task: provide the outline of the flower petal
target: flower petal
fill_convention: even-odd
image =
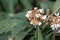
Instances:
[[[39,9],[40,13],[43,13],[44,10],[43,9]]]

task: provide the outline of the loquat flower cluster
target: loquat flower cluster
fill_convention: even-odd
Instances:
[[[30,24],[35,25],[39,25],[39,26],[43,23],[41,22],[43,19],[43,22],[48,23],[51,25],[52,30],[57,29],[60,27],[60,18],[59,13],[55,14],[49,14],[51,13],[50,10],[51,9],[47,9],[45,13],[44,9],[39,9],[36,7],[33,8],[35,9],[28,11],[27,12],[26,16],[30,22]]]

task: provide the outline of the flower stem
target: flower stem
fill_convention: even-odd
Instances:
[[[43,38],[42,33],[38,25],[36,28],[35,36],[36,40],[43,40]]]

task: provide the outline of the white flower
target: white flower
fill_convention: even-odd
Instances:
[[[53,25],[55,24],[51,25],[52,30],[56,29],[55,28],[55,25]]]
[[[60,19],[57,20],[60,21]]]
[[[43,9],[39,9],[40,13],[43,13],[45,11]]]
[[[51,25],[51,28],[55,27],[53,26],[55,25]]]
[[[38,9],[36,7],[33,9]]]
[[[30,24],[33,24],[33,22],[30,22]]]
[[[43,23],[39,22],[39,26],[40,25]]]
[[[36,16],[37,18],[41,16],[40,14],[36,14]]]
[[[45,20],[47,16],[48,15],[45,15],[41,18]]]
[[[28,19],[29,18],[29,14],[33,11],[27,11],[27,14],[25,15]]]
[[[40,22],[38,23],[39,27],[42,23]],[[30,24],[35,25],[33,22],[30,22]]]
[[[51,25],[52,30],[56,29],[57,31],[58,27],[60,27],[60,25],[58,24],[55,24]]]
[[[59,16],[59,13],[56,13],[58,14],[54,14],[57,16]]]
[[[29,18],[29,14],[24,15],[28,18]]]
[[[32,24],[36,29],[36,26],[31,20],[30,24]]]
[[[57,30],[59,28],[54,28],[53,26],[52,30]]]
[[[52,24],[51,27],[53,31],[55,27],[55,24]]]
[[[60,24],[57,24],[57,28],[59,28],[60,26]]]
[[[31,13],[33,11],[27,11],[27,13]]]
[[[54,28],[53,26],[52,30],[56,29]]]

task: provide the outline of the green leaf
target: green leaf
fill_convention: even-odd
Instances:
[[[8,4],[7,11],[9,13],[14,13],[14,0],[8,0]]]
[[[12,35],[15,35],[19,33],[19,31],[23,30],[29,26],[28,22],[26,21],[21,23],[20,23],[14,27],[12,28],[11,29]]]
[[[21,19],[25,20],[27,18],[25,16],[27,11],[23,11],[25,12],[21,12],[15,15],[14,18]]]
[[[0,34],[0,40],[8,40],[8,38],[11,34],[10,30],[9,32]]]
[[[2,20],[6,18],[6,13],[4,12],[0,12],[0,20]]]
[[[16,39],[17,40],[23,40],[26,35],[27,35],[30,30],[31,32],[32,27],[27,30],[23,30],[18,33],[20,34],[17,34]]]
[[[36,31],[35,36],[36,40],[44,40],[43,37],[42,33],[38,25],[36,28]]]
[[[55,13],[60,9],[60,0],[56,0],[56,1],[52,9],[52,12]]]
[[[47,1],[49,2],[42,2],[40,3],[40,7],[46,10],[46,9],[50,8],[50,10],[53,6],[55,2]]]
[[[45,39],[48,40],[49,40],[51,36],[53,33],[48,33],[50,34],[46,35]]]
[[[21,2],[27,10],[31,10],[32,8],[31,4],[27,1],[29,0],[20,0]]]
[[[14,2],[18,2],[15,0],[2,0],[2,4],[3,6],[6,11],[12,13],[10,12],[14,12]]]
[[[17,19],[4,19],[6,20],[1,20],[0,23],[0,34],[4,32],[6,32],[10,31],[12,27],[14,27],[20,23],[25,22],[23,20]]]
[[[34,36],[33,36],[28,40],[34,40]]]

